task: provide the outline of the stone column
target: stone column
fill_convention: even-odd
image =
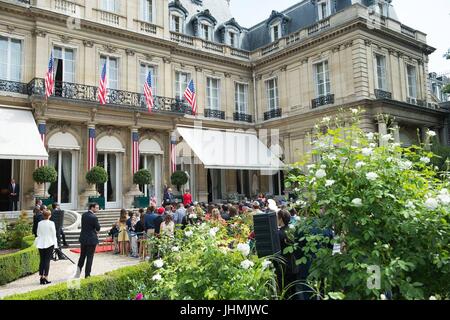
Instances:
[[[97,164],[96,143],[96,128],[95,123],[88,123],[87,128],[87,132],[85,154],[86,164],[85,169],[86,167],[86,172],[93,168]],[[80,209],[85,209],[87,206],[89,201],[89,197],[97,197],[98,193],[96,189],[96,185],[92,185],[85,182],[86,186],[85,191],[80,194],[79,199],[79,205]]]
[[[45,189],[46,183],[42,184],[34,183],[34,195],[38,197],[44,197],[44,198],[48,197],[48,194],[46,188]],[[41,139],[44,145],[45,147],[46,145],[46,120],[42,119],[38,119],[38,128]],[[48,164],[48,161],[42,160],[37,160],[35,163],[35,169],[42,167]]]
[[[378,132],[380,136],[380,137],[387,134],[387,125],[384,119],[378,119]],[[386,145],[384,144],[386,143],[382,141],[382,139],[380,139],[380,146]]]
[[[392,127],[393,131],[394,142],[397,143],[401,143],[400,138],[400,128],[397,122],[394,122]]]
[[[134,173],[139,170],[139,136],[138,127],[131,127],[131,142],[130,163],[131,165],[129,169],[129,174],[131,174],[131,186],[129,192],[126,193],[124,197],[124,208],[133,208],[134,198],[137,196],[141,196],[144,194],[139,190],[139,186],[132,182]]]

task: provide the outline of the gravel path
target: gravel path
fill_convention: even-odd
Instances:
[[[71,252],[67,249],[63,249],[63,252],[75,262],[75,266],[69,260],[51,261],[49,277],[48,278],[52,283],[45,286],[39,285],[39,277],[38,273],[22,278],[0,287],[0,298],[10,295],[20,293],[24,293],[66,281],[73,278],[72,277],[75,273],[79,255]],[[115,255],[111,253],[97,253],[94,257],[91,275],[100,275],[110,271],[128,266],[139,264],[140,259],[126,257],[126,256]],[[81,275],[84,279],[84,268]]]

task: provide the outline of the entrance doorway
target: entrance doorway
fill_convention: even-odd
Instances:
[[[208,202],[211,202],[224,199],[225,183],[225,177],[224,175],[225,171],[220,169],[208,169],[207,175],[208,197]]]
[[[106,209],[115,209],[121,207],[121,156],[119,153],[108,153],[98,153],[98,165],[104,168],[107,172],[108,180],[104,185],[99,185],[98,188],[100,195],[105,198],[105,205]]]
[[[9,194],[8,187],[10,182],[12,169],[12,160],[6,159],[0,159],[0,212],[3,211],[9,211]]]

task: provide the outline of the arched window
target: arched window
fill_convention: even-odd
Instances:
[[[209,10],[207,9],[195,15],[192,19],[193,26],[194,28],[194,32],[195,36],[200,37],[208,41],[214,41],[214,31],[217,21],[211,14]]]
[[[242,31],[242,27],[236,22],[234,18],[233,18],[228,21],[224,23],[220,26],[218,30],[219,30],[221,37],[221,42],[235,48],[239,48],[240,46],[240,36]]]
[[[287,35],[288,33],[288,24],[291,19],[286,15],[282,13],[278,12],[274,10],[269,18],[266,22],[271,39],[272,42],[278,41],[281,38]]]
[[[185,27],[184,29],[186,17],[188,16],[188,12],[186,8],[183,6],[179,0],[176,0],[169,3],[169,10],[170,28],[171,32],[184,33]]]

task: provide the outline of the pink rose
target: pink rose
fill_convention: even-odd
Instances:
[[[143,294],[142,293],[138,293],[135,298],[135,300],[143,300]]]

